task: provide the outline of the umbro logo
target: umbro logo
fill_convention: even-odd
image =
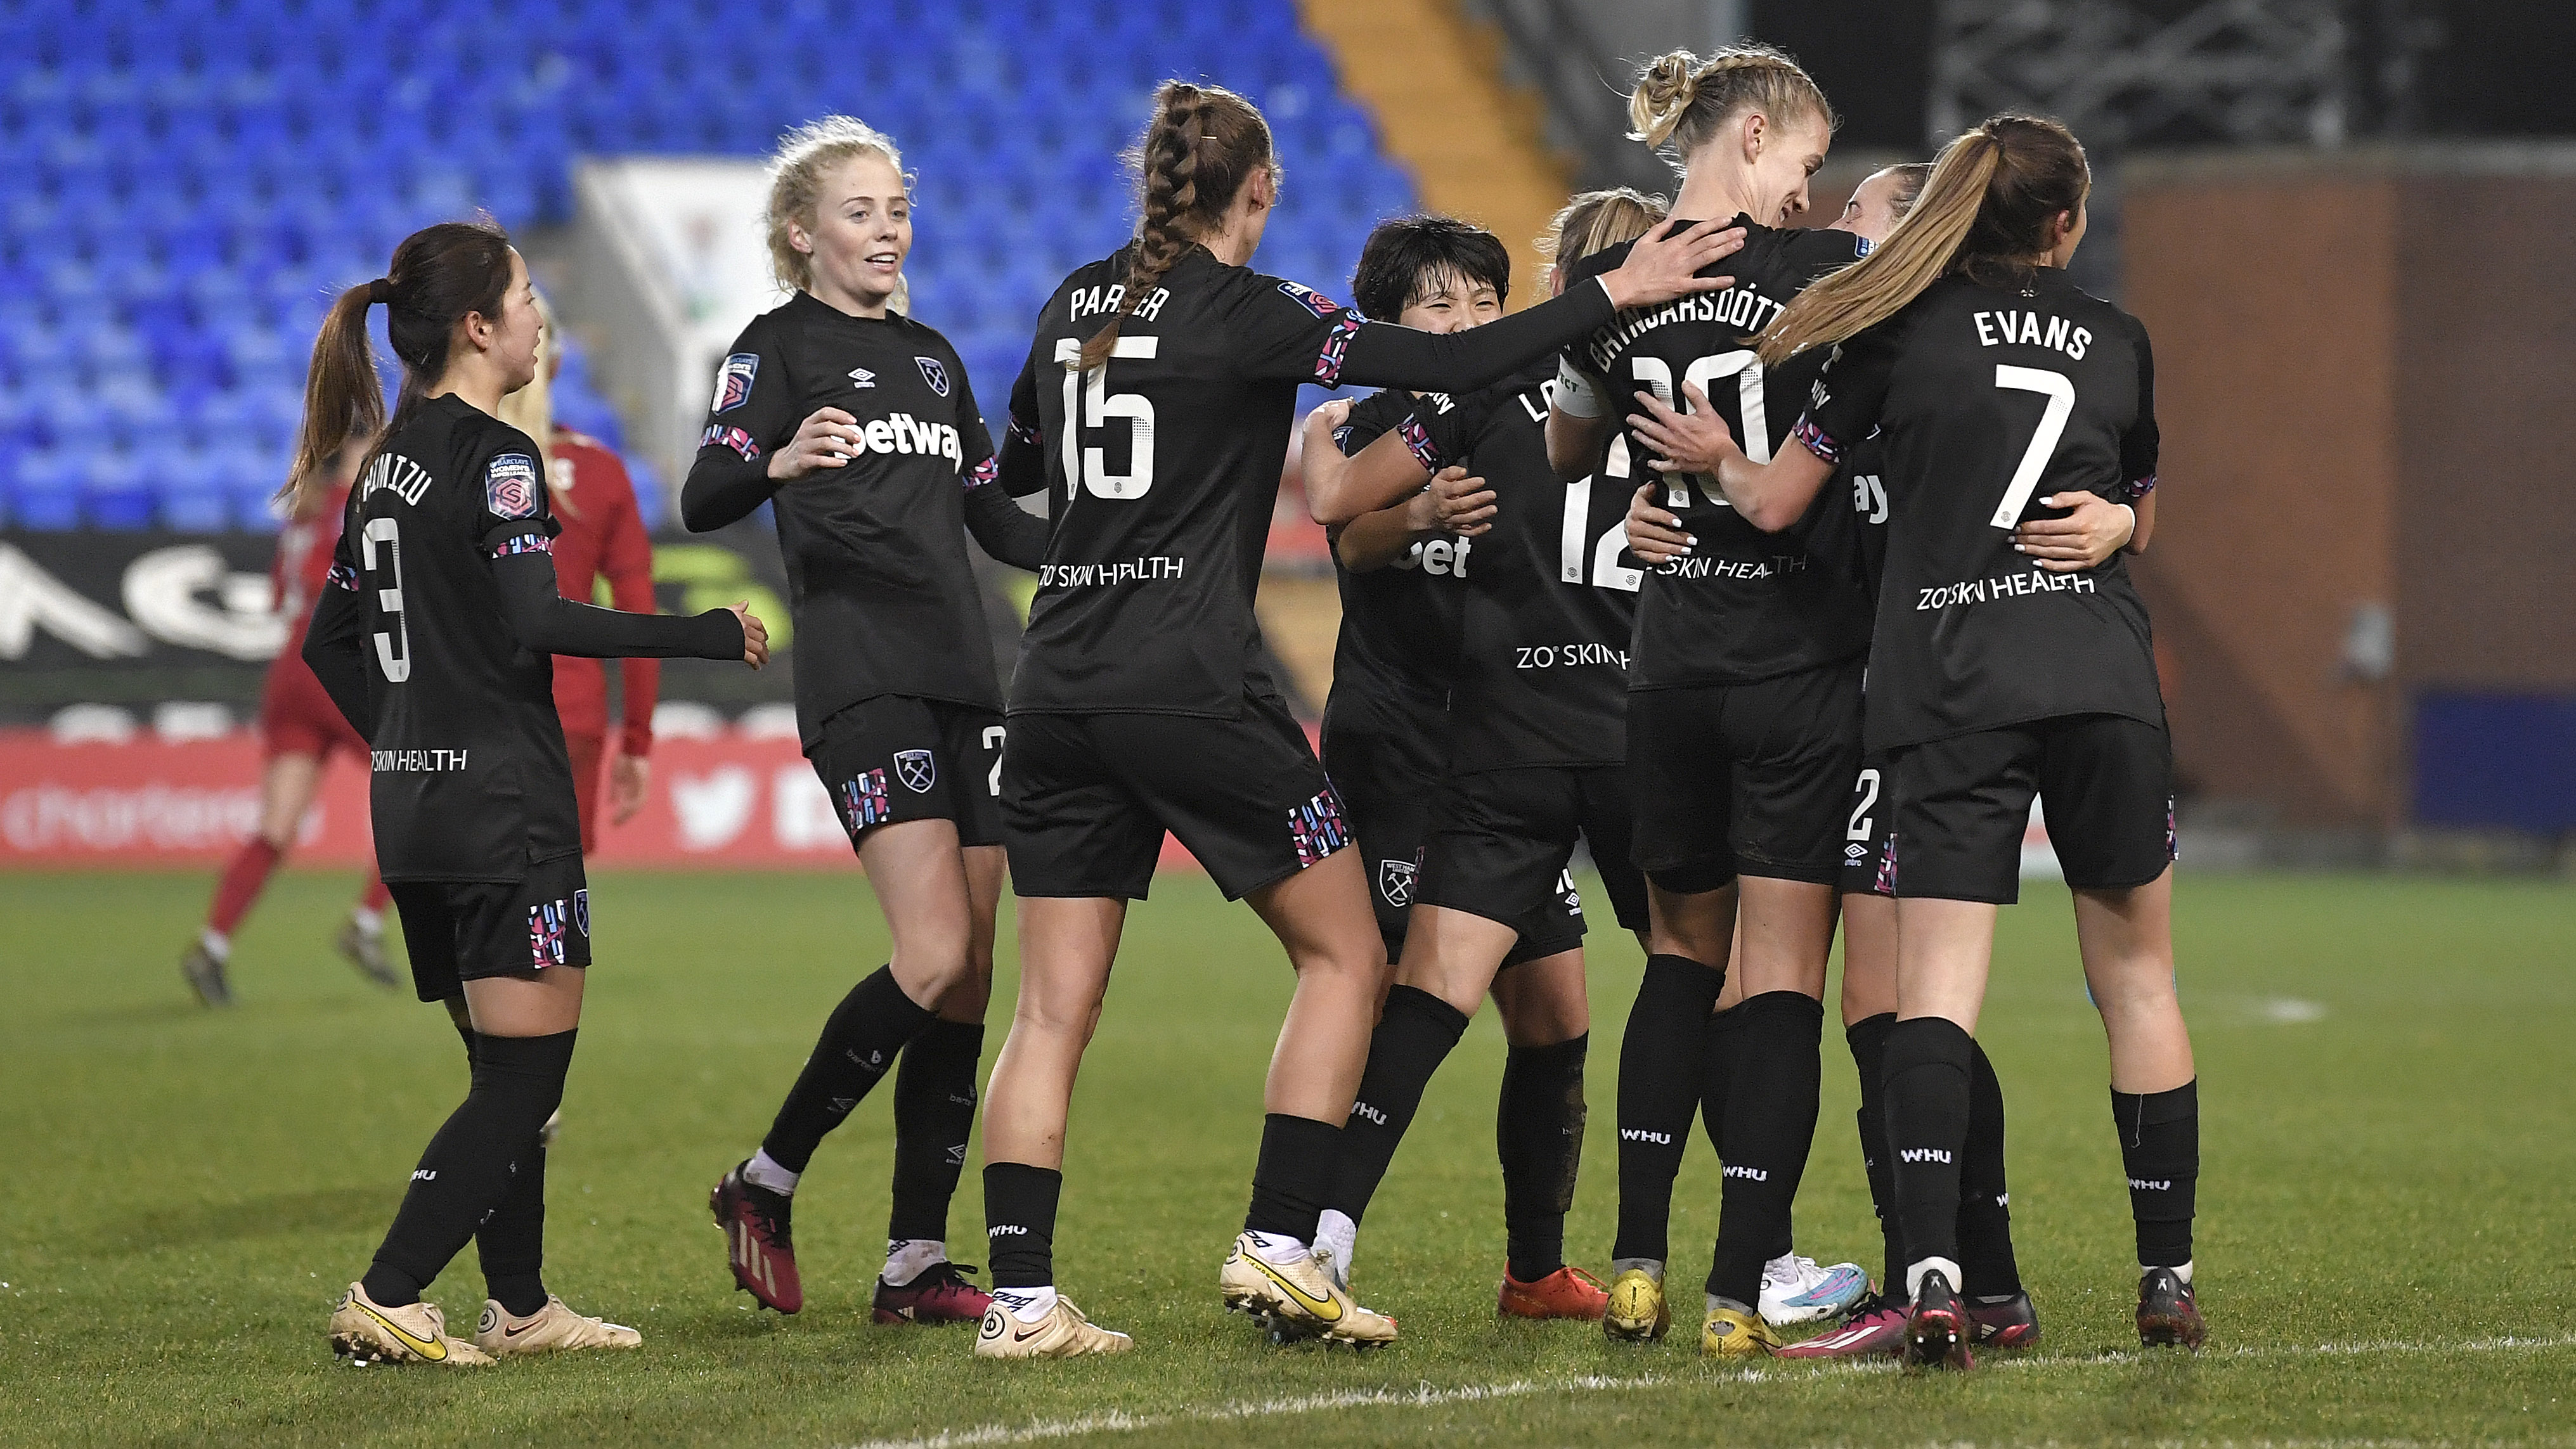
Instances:
[[[875,374],[870,370],[862,367],[851,369],[847,375],[856,388],[873,388],[875,384]]]
[[[960,1143],[950,1147],[946,1151],[946,1164],[950,1166],[963,1167],[966,1158],[967,1144]]]

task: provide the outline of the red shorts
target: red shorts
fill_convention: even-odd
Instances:
[[[284,654],[272,666],[266,678],[258,724],[265,759],[288,754],[308,755],[326,761],[336,750],[346,750],[365,760],[369,751],[365,741],[347,721],[299,654]]]
[[[574,779],[583,853],[587,855],[595,849],[597,820],[603,789],[603,769],[606,744],[605,734],[579,734],[566,731],[565,741]]]

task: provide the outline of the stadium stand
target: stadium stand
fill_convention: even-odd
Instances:
[[[287,463],[310,341],[334,291],[378,274],[396,241],[419,225],[485,208],[517,231],[564,221],[571,159],[584,153],[763,153],[786,126],[826,110],[853,113],[897,136],[919,178],[915,309],[959,345],[987,410],[999,414],[1026,349],[1028,319],[1066,270],[1115,246],[1131,222],[1115,155],[1133,139],[1150,85],[1164,75],[1206,76],[1250,94],[1271,116],[1291,178],[1260,258],[1265,270],[1339,287],[1372,220],[1414,207],[1414,192],[1285,0],[875,0],[867,6],[698,0],[18,0],[0,9],[0,505],[0,526],[19,529],[274,529],[268,504]],[[558,419],[616,444],[623,430],[575,351],[555,388]]]

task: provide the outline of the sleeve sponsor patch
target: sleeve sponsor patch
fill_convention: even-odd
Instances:
[[[719,414],[748,402],[760,360],[756,353],[736,353],[726,357],[720,369],[710,410]]]
[[[525,453],[507,452],[496,456],[488,463],[485,485],[486,507],[493,516],[509,519],[531,518],[537,514],[541,496],[540,474],[535,460]]]
[[[490,555],[494,559],[525,554],[538,554],[551,555],[553,539],[544,535],[530,534],[519,534],[503,540],[491,546]]]
[[[1312,289],[1292,281],[1282,281],[1279,285],[1279,290],[1301,304],[1319,318],[1330,318],[1344,310],[1339,303]]]
[[[720,445],[730,448],[747,461],[755,461],[763,455],[760,447],[744,429],[710,423],[702,433],[701,446]]]

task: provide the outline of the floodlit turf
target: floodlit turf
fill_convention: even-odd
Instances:
[[[322,1333],[335,1294],[363,1268],[420,1147],[463,1088],[461,1051],[441,1012],[373,990],[327,952],[345,877],[286,875],[239,940],[234,1012],[198,1010],[172,968],[208,886],[203,876],[7,876],[0,890],[0,1441],[846,1443],[982,1430],[1125,1431],[1148,1443],[1371,1443],[1449,1435],[1562,1443],[2557,1439],[2576,1436],[2576,1149],[2566,1043],[2576,1034],[2576,892],[2562,885],[2384,878],[2185,879],[2178,934],[2207,1107],[2199,1258],[2212,1344],[2201,1356],[2136,1356],[2126,1198],[2108,1120],[2102,1050],[2056,887],[2007,914],[1983,1036],[2008,1088],[2015,1227],[2047,1343],[1961,1378],[1778,1364],[1750,1375],[1703,1366],[1686,1322],[1660,1347],[1610,1347],[1592,1327],[1495,1321],[1501,1237],[1490,1119],[1503,1048],[1488,1012],[1441,1076],[1374,1209],[1357,1261],[1364,1298],[1402,1319],[1403,1342],[1371,1357],[1270,1349],[1215,1304],[1215,1267],[1243,1211],[1266,1060],[1290,978],[1258,922],[1195,878],[1168,878],[1138,911],[1077,1103],[1058,1254],[1066,1289],[1140,1347],[1126,1360],[1009,1367],[971,1361],[968,1329],[874,1329],[865,1318],[883,1222],[890,1130],[882,1092],[816,1158],[796,1219],[809,1307],[794,1320],[749,1311],[702,1206],[708,1184],[754,1144],[831,1002],[884,955],[884,929],[854,877],[612,875],[593,883],[599,956],[552,1175],[549,1283],[576,1305],[641,1327],[642,1353],[463,1372],[336,1367]],[[1578,1262],[1604,1269],[1613,1205],[1612,1098],[1619,1027],[1642,962],[1632,942],[1596,934],[1591,1144],[1569,1241]],[[1802,1251],[1867,1261],[1876,1241],[1852,1141],[1852,1069],[1829,1033],[1824,1114],[1798,1217]],[[1715,1228],[1716,1167],[1696,1144],[1677,1206],[1675,1284],[1691,1296]],[[483,1288],[469,1251],[430,1293],[470,1329]],[[980,1261],[980,1193],[971,1173],[950,1227],[962,1259]],[[1006,964],[989,1053],[1012,996]]]

